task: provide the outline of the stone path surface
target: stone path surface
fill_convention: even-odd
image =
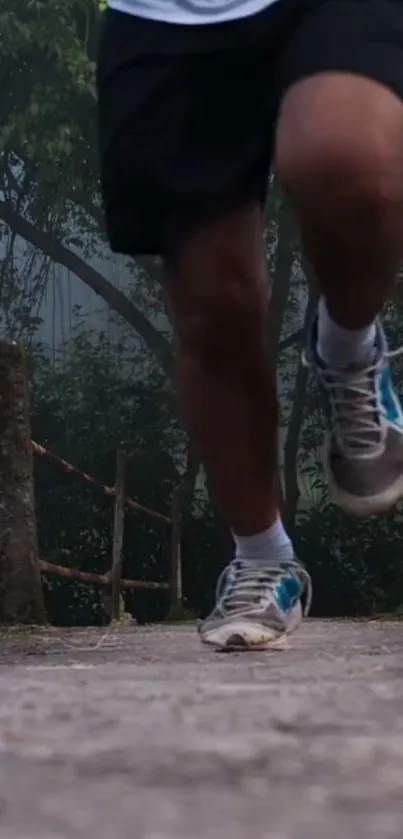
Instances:
[[[101,640],[101,633],[64,633],[53,630],[43,636],[0,635],[0,839],[342,839],[403,838],[403,623],[330,622],[308,621],[285,653],[221,655],[200,647],[193,626],[136,628],[114,632]]]

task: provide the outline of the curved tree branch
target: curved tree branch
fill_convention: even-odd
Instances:
[[[174,355],[171,347],[164,337],[150,322],[136,306],[118,289],[108,282],[102,274],[90,266],[86,261],[66,247],[53,235],[36,227],[33,223],[15,211],[8,203],[0,201],[0,218],[9,226],[11,230],[48,256],[56,263],[61,264],[73,273],[97,294],[139,334],[159,362],[162,369],[168,378],[172,379],[174,374]]]

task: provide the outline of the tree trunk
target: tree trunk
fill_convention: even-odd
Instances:
[[[300,357],[297,369],[292,409],[288,422],[286,439],[284,447],[284,486],[285,500],[284,521],[290,536],[293,532],[299,497],[297,460],[304,409],[306,388],[308,377],[308,370],[303,364]],[[309,295],[304,320],[303,335],[305,336],[313,316],[317,301],[317,292],[308,277]]]
[[[294,261],[295,227],[288,207],[283,199],[279,209],[278,228],[278,238],[273,270],[271,278],[271,297],[269,311],[268,328],[269,348],[271,359],[276,357],[289,296],[292,271]]]
[[[45,622],[45,616],[39,565],[33,483],[33,461],[29,417],[29,402],[25,355],[22,346],[15,343],[10,344],[2,341],[0,345],[0,623],[41,624]]]

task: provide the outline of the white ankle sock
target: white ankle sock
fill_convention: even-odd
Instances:
[[[240,536],[234,535],[236,549],[235,558],[245,560],[251,562],[267,564],[274,563],[282,559],[288,560],[293,558],[294,553],[292,544],[284,528],[280,517],[273,525],[263,532],[250,536]]]
[[[376,327],[375,322],[360,330],[348,330],[334,323],[329,315],[325,300],[322,296],[319,301],[318,312],[318,332],[317,353],[324,363],[336,369],[341,369],[355,363],[366,365],[372,363],[376,333]]]

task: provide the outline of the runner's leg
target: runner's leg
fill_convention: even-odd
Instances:
[[[215,609],[199,628],[203,642],[225,649],[267,647],[296,626],[301,617],[301,595],[309,579],[297,561],[278,514],[277,405],[275,382],[269,367],[266,337],[268,290],[262,210],[270,161],[270,138],[276,111],[269,98],[267,83],[272,67],[261,23],[256,21],[257,44],[229,49],[226,31],[221,49],[202,51],[211,35],[204,26],[199,51],[185,58],[170,54],[127,62],[127,53],[137,43],[155,43],[160,35],[159,50],[167,50],[166,37],[182,39],[181,49],[189,49],[189,34],[180,27],[158,28],[113,15],[99,74],[102,178],[109,236],[113,249],[135,254],[144,250],[163,253],[168,267],[166,285],[178,331],[179,382],[186,423],[197,451],[207,469],[216,500],[234,533],[237,551],[218,588]],[[271,17],[266,30],[274,37]],[[142,26],[143,37],[130,30]]]
[[[348,511],[365,516],[390,508],[403,494],[403,414],[389,373],[385,338],[378,317],[392,289],[403,250],[403,2],[338,2],[320,3],[320,9],[301,26],[286,56],[286,79],[291,84],[283,100],[277,133],[277,167],[297,212],[307,258],[314,267],[322,293],[318,322],[314,325],[308,355],[323,384],[329,409],[331,435],[327,449],[327,468],[333,499]]]

